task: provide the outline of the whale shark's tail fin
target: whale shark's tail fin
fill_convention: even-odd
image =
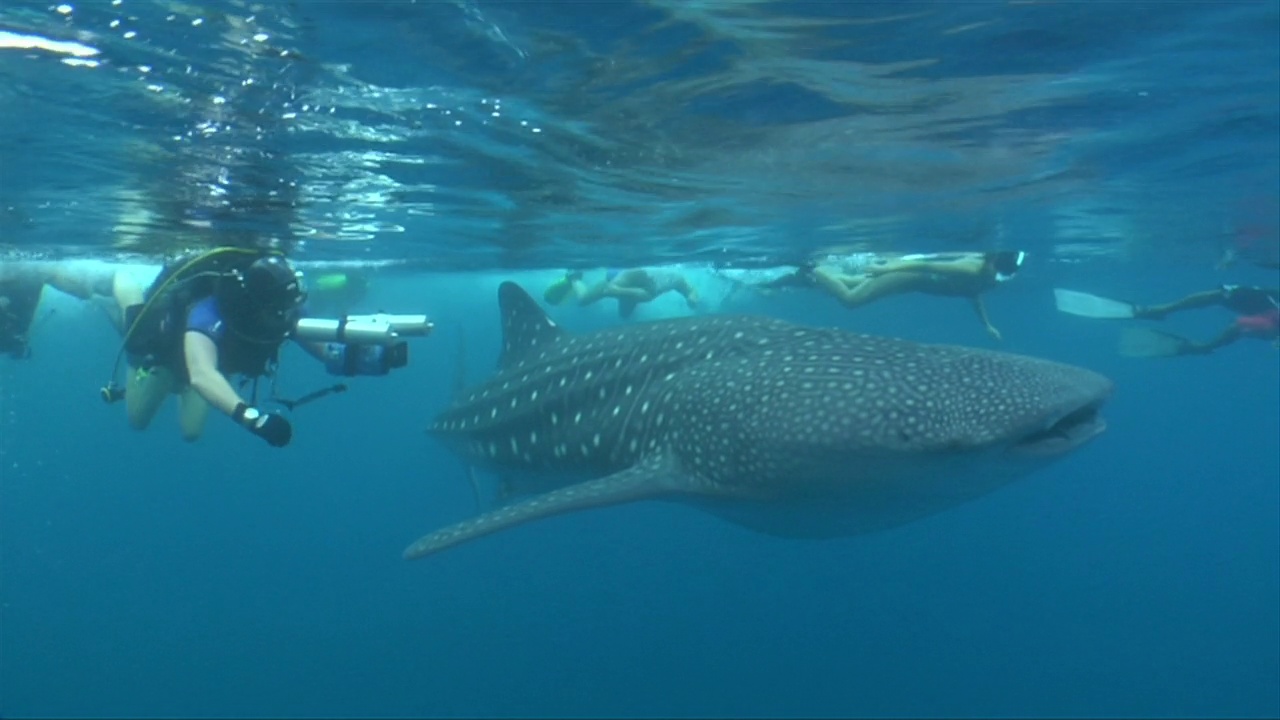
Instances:
[[[701,485],[696,478],[683,474],[669,456],[662,454],[646,460],[632,467],[605,477],[580,483],[526,499],[506,507],[491,511],[423,536],[404,550],[403,557],[410,560],[425,557],[464,542],[529,522],[575,511],[681,494],[700,492]]]
[[[1054,292],[1057,309],[1062,312],[1089,318],[1108,319],[1130,319],[1134,317],[1134,306],[1129,303],[1081,292],[1059,288],[1055,288]]]

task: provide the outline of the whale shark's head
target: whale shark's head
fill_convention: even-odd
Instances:
[[[933,345],[819,329],[799,329],[784,340],[764,345],[754,355],[701,364],[684,372],[678,391],[671,393],[669,412],[681,418],[685,430],[674,439],[679,453],[697,470],[721,482],[807,494],[815,488],[849,487],[949,477],[974,489],[1000,483],[1065,455],[1105,430],[1099,411],[1112,392],[1112,382],[1090,370],[1036,358],[955,346]]]
[[[1051,367],[1042,368],[1037,375],[1039,385],[1034,388],[1039,403],[1026,413],[1010,416],[1008,423],[1010,443],[1007,447],[1007,452],[1024,457],[1052,458],[1068,453],[1103,432],[1107,426],[1100,414],[1101,407],[1111,395],[1112,381],[1096,373],[1080,368],[1045,362]]]
[[[732,497],[755,499],[765,504],[706,504],[707,509],[741,524],[778,536],[827,537],[894,527],[980,497],[1075,450],[1106,429],[1099,412],[1112,391],[1112,382],[1092,371],[1042,359],[956,346],[928,345],[819,329],[803,329],[754,355],[705,364],[686,370],[677,392],[670,393],[668,411],[682,420],[682,431],[673,440],[682,465]]]
[[[1073,450],[1105,430],[1099,411],[1112,392],[1112,381],[1092,371],[1039,358],[936,345],[924,351],[931,354],[930,362],[918,364],[917,387],[928,390],[918,397],[931,412],[913,416],[899,411],[896,422],[889,422],[889,430],[904,435],[914,428],[923,449],[997,449],[1017,457],[1050,459]],[[909,392],[910,383],[904,382],[900,392]]]

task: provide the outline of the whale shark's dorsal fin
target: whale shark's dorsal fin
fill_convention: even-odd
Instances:
[[[503,334],[503,348],[498,365],[500,370],[517,362],[533,349],[550,345],[566,333],[557,326],[530,295],[517,284],[507,281],[499,286],[499,302]]]
[[[618,473],[573,485],[527,499],[509,506],[477,516],[423,536],[404,550],[404,559],[415,559],[444,550],[460,543],[539,519],[585,509],[620,504],[678,494],[715,494],[716,490],[696,477],[682,472],[671,454],[660,453]]]

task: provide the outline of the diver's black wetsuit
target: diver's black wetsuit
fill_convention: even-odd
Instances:
[[[1229,285],[1222,288],[1221,304],[1235,313],[1242,315],[1258,315],[1270,312],[1280,307],[1280,289],[1268,289],[1255,286],[1233,286]]]

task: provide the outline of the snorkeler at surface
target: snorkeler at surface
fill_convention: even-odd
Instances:
[[[582,282],[582,272],[570,272],[547,288],[543,297],[549,304],[560,305],[575,297],[577,305],[585,307],[606,298],[617,298],[619,317],[630,318],[638,304],[650,302],[669,292],[676,292],[682,296],[690,309],[697,307],[700,297],[692,284],[678,270],[652,269],[608,270],[604,280],[589,286]]]
[[[812,284],[834,296],[847,307],[856,308],[893,295],[910,293],[969,298],[987,332],[997,340],[1002,336],[989,320],[983,300],[983,294],[1015,276],[1025,262],[1026,254],[1020,251],[996,251],[992,252],[966,252],[910,255],[887,258],[876,257],[852,268],[828,265],[800,268],[798,275],[811,277]]]

